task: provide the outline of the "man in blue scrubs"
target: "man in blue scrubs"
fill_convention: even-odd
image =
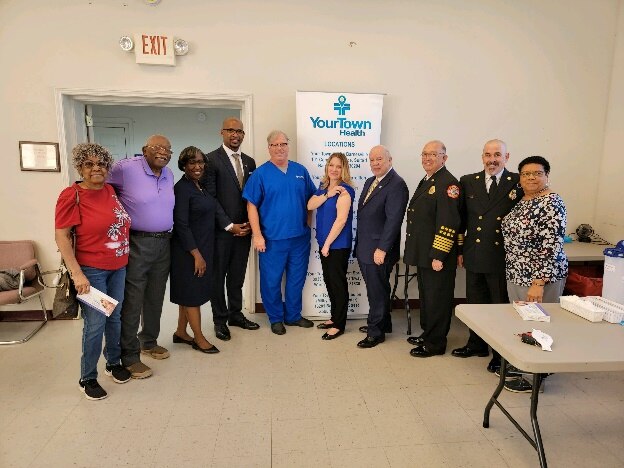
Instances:
[[[243,197],[247,202],[248,215],[253,235],[253,247],[259,252],[260,290],[265,310],[270,320],[272,332],[279,335],[286,333],[285,325],[309,328],[314,325],[311,321],[302,317],[302,292],[307,272],[310,249],[310,239],[311,233],[308,219],[307,202],[316,189],[307,170],[303,165],[288,160],[289,152],[289,139],[283,131],[275,130],[270,133],[267,138],[270,160],[258,167],[251,175],[243,191]],[[283,298],[281,288],[283,275],[285,275],[285,293]]]

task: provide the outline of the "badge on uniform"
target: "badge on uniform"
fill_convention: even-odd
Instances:
[[[459,197],[460,191],[459,187],[456,185],[452,185],[447,188],[447,195],[451,198],[456,199]]]
[[[516,189],[512,189],[509,193],[508,197],[509,195],[510,200],[515,200],[517,197]]]
[[[431,186],[428,192],[428,194],[432,195],[433,194],[435,193],[435,186]]]

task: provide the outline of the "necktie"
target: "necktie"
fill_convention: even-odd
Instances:
[[[364,200],[364,204],[365,204],[374,190],[377,186],[378,185],[378,181],[376,178],[371,185],[368,191]]]
[[[237,152],[232,155],[234,157],[235,161],[235,170],[239,185],[242,190],[243,187],[243,173],[241,164],[240,160],[240,156]]]
[[[490,187],[488,193],[490,198],[492,198],[496,191],[497,187],[497,179],[495,176],[491,176],[490,178],[491,182]]]

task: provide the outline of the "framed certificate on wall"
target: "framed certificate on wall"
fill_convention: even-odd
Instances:
[[[20,161],[20,167],[22,171],[60,172],[60,156],[58,143],[44,142],[19,141]]]

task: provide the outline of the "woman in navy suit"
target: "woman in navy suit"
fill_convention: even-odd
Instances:
[[[316,220],[316,238],[319,244],[320,256],[323,274],[331,304],[331,318],[316,327],[328,331],[322,336],[322,340],[332,340],[343,334],[346,324],[349,297],[347,277],[348,262],[352,246],[352,234],[353,202],[355,194],[351,179],[348,161],[344,153],[333,153],[326,162],[325,174],[317,191],[310,199],[307,206],[308,210],[317,209]]]
[[[200,307],[210,300],[210,293],[212,289],[212,271],[217,201],[199,182],[203,174],[207,158],[197,147],[189,146],[181,152],[177,165],[185,173],[174,187],[175,200],[174,213],[174,226],[171,247],[171,267],[170,298],[171,302],[179,305],[179,314],[178,327],[173,336],[173,342],[191,345],[194,349],[211,354],[220,351],[204,337],[201,328],[201,316]],[[187,324],[190,324],[194,337],[187,334]]]

